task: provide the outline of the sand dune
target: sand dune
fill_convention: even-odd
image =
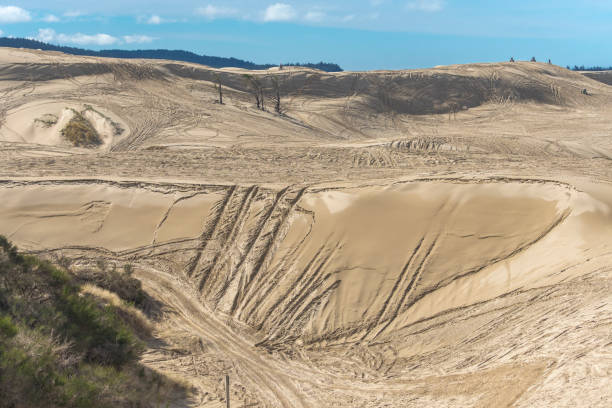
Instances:
[[[13,142],[22,142],[43,145],[72,147],[72,143],[62,137],[62,131],[77,113],[81,113],[92,125],[100,137],[101,145],[97,148],[107,150],[113,145],[120,136],[126,136],[123,127],[117,122],[90,105],[80,106],[76,104],[64,104],[52,101],[38,101],[7,112],[7,119],[4,126],[6,141]]]
[[[163,305],[155,329],[159,342],[150,343],[143,363],[183,379],[195,387],[188,406],[224,407],[223,373],[232,376],[232,397],[238,405],[263,407],[502,406],[605,406],[610,399],[612,360],[610,346],[612,247],[612,153],[611,126],[612,87],[575,72],[539,63],[476,64],[410,71],[324,73],[300,68],[251,72],[234,69],[219,70],[168,61],[125,61],[0,48],[0,161],[0,232],[24,249],[53,258],[68,256],[81,268],[101,258],[113,264],[133,263],[146,291]],[[60,132],[76,113],[82,113],[104,142],[96,148],[72,147]],[[257,110],[247,72],[264,88],[266,111]],[[274,80],[281,84],[283,115],[274,113]],[[224,105],[216,103],[215,81],[224,86]]]

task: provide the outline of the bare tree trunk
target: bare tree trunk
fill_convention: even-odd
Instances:
[[[260,82],[251,75],[247,74],[243,75],[251,89],[251,91],[255,98],[256,102],[257,109],[261,110],[265,110],[264,101],[264,97],[265,97],[263,88]]]
[[[275,92],[276,90],[275,105],[275,110],[279,115],[282,114],[281,105],[280,88],[278,85],[278,81],[276,81]]]
[[[260,94],[261,108],[262,111],[265,111],[265,106],[264,104],[265,96],[263,87],[260,87],[259,90]]]
[[[281,85],[278,78],[276,78],[276,77],[272,79],[273,86],[275,94],[274,98],[275,106],[275,112],[280,115],[284,114],[283,113],[283,110],[281,104]]]
[[[219,104],[223,105],[223,95],[221,79],[219,75],[215,73],[215,77],[216,81],[215,87],[219,94],[219,98],[218,100]]]

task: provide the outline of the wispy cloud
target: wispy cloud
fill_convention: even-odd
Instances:
[[[34,38],[40,41],[47,42],[49,42],[54,41],[56,34],[54,30],[52,29],[38,29],[38,35]]]
[[[125,35],[127,36],[123,36],[123,39],[126,43],[131,44],[150,43],[155,40],[155,39],[156,38],[145,35]]]
[[[176,19],[169,19],[156,14],[152,14],[154,15],[140,15],[136,17],[137,22],[152,25],[158,25],[168,23],[173,23],[177,21]]]
[[[275,3],[275,4],[268,6],[264,13],[264,21],[272,22],[277,21],[290,21],[296,18],[297,14],[294,8],[290,5],[283,3]]]
[[[86,14],[86,13],[81,11],[75,10],[70,10],[63,13],[63,14],[65,17],[74,18],[82,16]]]
[[[42,21],[46,22],[51,23],[59,22],[60,21],[59,17],[56,16],[52,14],[49,14],[42,18]]]
[[[106,46],[120,44],[124,43],[129,44],[136,44],[149,43],[153,42],[156,38],[149,36],[140,34],[126,35],[119,38],[105,33],[89,34],[77,33],[73,34],[57,33],[54,29],[48,28],[44,28],[42,29],[38,29],[38,34],[34,38],[37,40],[49,43],[87,45],[91,45]]]
[[[324,20],[327,16],[325,12],[319,11],[308,11],[304,17],[306,21],[313,22],[320,22]]]
[[[15,6],[0,6],[0,23],[12,23],[27,22],[32,19],[30,13],[26,10],[22,8]]]
[[[156,15],[151,15],[147,21],[147,24],[150,24],[157,25],[162,23],[162,19],[160,16]]]
[[[407,3],[405,7],[409,10],[414,10],[428,12],[436,12],[441,11],[444,7],[446,3],[442,0],[415,0]]]
[[[121,41],[117,38],[106,33],[101,33],[90,35],[80,33],[70,34],[56,33],[54,29],[47,28],[45,29],[39,29],[38,34],[35,38],[38,40],[45,42],[66,43],[82,45],[113,45]]]
[[[207,18],[211,20],[219,18],[230,17],[238,15],[238,10],[232,8],[224,7],[220,7],[209,4],[207,6],[198,8],[196,11],[196,13]]]

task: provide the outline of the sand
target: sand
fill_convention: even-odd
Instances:
[[[297,68],[251,72],[266,87],[274,75],[282,84],[284,116],[273,113],[273,100],[266,100],[268,111],[256,110],[243,70],[210,68],[168,61],[125,61],[0,48],[0,164],[0,232],[24,249],[50,258],[71,257],[77,267],[92,265],[99,257],[116,264],[132,263],[147,292],[164,306],[142,362],[153,368],[181,378],[195,388],[185,406],[224,407],[223,375],[231,374],[233,404],[256,407],[374,407],[605,406],[611,397],[612,159],[611,123],[612,88],[600,81],[557,67],[538,63],[476,64],[427,70],[327,73]],[[103,145],[93,149],[71,147],[60,134],[73,109],[81,111],[91,105],[86,117],[103,137]],[[224,82],[224,106],[215,102],[214,75]],[[56,115],[57,123],[45,128],[36,119]],[[120,124],[125,131],[116,135],[112,123]]]

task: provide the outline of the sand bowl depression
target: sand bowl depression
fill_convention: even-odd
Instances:
[[[102,248],[121,256],[154,255],[172,262],[172,273],[184,275],[200,293],[202,301],[218,312],[250,325],[260,333],[263,345],[278,347],[296,342],[310,346],[351,342],[374,342],[407,325],[450,309],[480,302],[529,285],[542,285],[550,280],[551,268],[541,264],[542,254],[553,255],[559,271],[579,255],[580,242],[590,238],[577,232],[578,221],[572,214],[572,204],[581,193],[561,184],[523,181],[471,183],[441,180],[364,186],[353,188],[311,186],[307,188],[260,189],[255,186],[185,186],[183,190],[152,184],[70,182],[13,184],[2,187],[3,201],[0,205],[1,232],[25,247],[55,249],[78,247]],[[568,241],[567,229],[576,231]]]

